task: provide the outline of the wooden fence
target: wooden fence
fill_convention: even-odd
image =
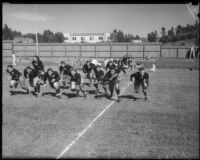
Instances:
[[[45,57],[54,58],[62,57],[69,58],[101,58],[119,58],[125,55],[130,55],[134,58],[140,58],[144,59],[148,56],[154,58],[162,58],[160,57],[169,58],[185,58],[188,51],[191,47],[179,46],[162,46],[161,43],[137,43],[139,44],[133,43],[97,43],[93,44],[83,43],[68,44],[62,43],[39,43],[39,56],[45,58]],[[3,57],[10,57],[14,53],[19,57],[30,57],[36,54],[36,43],[28,44],[16,43],[12,43],[12,41],[3,41]]]

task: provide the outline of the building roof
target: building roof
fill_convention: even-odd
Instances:
[[[104,33],[72,33],[74,34],[70,34],[70,36],[95,36],[96,35],[100,36],[104,36]]]

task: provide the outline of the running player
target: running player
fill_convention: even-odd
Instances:
[[[107,98],[111,99],[115,98],[113,96],[114,89],[116,90],[117,96],[117,101],[120,102],[120,99],[121,101],[119,94],[120,96],[120,89],[119,85],[120,81],[119,78],[119,74],[116,69],[117,68],[112,67],[114,68],[110,68],[110,72],[109,70],[104,77],[104,78],[103,82],[104,80],[103,87],[104,89],[106,94],[108,95],[108,93],[107,93],[105,84],[107,83],[105,83],[107,80],[108,84],[110,93],[110,96]]]
[[[55,89],[56,93],[56,96],[61,96],[60,88],[59,84],[60,78],[61,80],[59,73],[57,71],[53,71],[53,70],[52,68],[48,68],[47,72],[44,74],[44,85],[46,85],[46,80],[48,79],[50,87],[53,89]]]
[[[94,82],[94,86],[96,89],[95,95],[97,96],[99,91],[99,86],[97,85],[101,82],[102,82],[104,74],[104,72],[100,65],[97,65],[94,69],[94,76],[93,74]]]
[[[143,67],[141,67],[140,69],[139,67],[139,72],[134,73],[130,75],[130,80],[132,81],[133,76],[135,79],[134,83],[134,87],[135,93],[139,93],[140,85],[142,86],[142,90],[145,97],[145,100],[149,99],[147,97],[147,86],[149,86],[149,74],[146,72],[145,71]]]

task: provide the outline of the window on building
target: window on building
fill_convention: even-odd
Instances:
[[[99,40],[103,40],[103,37],[101,36],[99,36]]]
[[[68,40],[68,37],[65,37],[65,40]]]
[[[72,37],[72,40],[76,40],[76,37]]]
[[[84,41],[85,39],[85,37],[81,37],[81,41]]]
[[[91,35],[90,40],[94,40],[94,37],[92,36]]]

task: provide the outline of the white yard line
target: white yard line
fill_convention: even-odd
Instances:
[[[109,104],[108,104],[104,110],[95,118],[91,121],[87,127],[74,139],[70,144],[65,147],[65,149],[55,158],[57,159],[61,158],[74,144],[78,141],[80,137],[82,137],[87,130],[93,125],[95,121],[103,115],[105,111],[109,109],[114,103],[115,102],[114,100]],[[121,93],[122,93],[128,88],[131,83],[130,81],[127,86],[123,89]]]

